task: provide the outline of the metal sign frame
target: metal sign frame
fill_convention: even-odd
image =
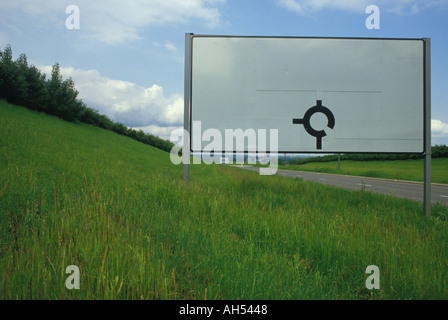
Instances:
[[[196,35],[192,33],[185,33],[185,51],[184,96],[184,132],[188,134],[188,138],[183,140],[183,179],[188,186],[188,181],[190,156],[193,151],[191,147],[192,109],[192,76],[193,71],[192,62],[193,50],[192,46],[193,38],[196,37],[259,38],[278,38],[333,39],[385,40],[419,40],[423,41],[423,86],[423,148],[422,152],[402,152],[409,154],[422,154],[424,157],[424,213],[430,216],[431,182],[431,87],[430,38],[411,39],[403,38],[345,38],[323,37],[264,37],[240,36]],[[308,133],[315,136],[317,146],[319,146],[319,132],[306,127],[306,118],[312,116],[309,114],[300,119],[294,119],[292,123],[303,124]],[[334,153],[336,152],[324,151],[289,152],[279,150],[278,153]],[[322,109],[321,101],[317,100],[314,112],[328,112]],[[397,153],[395,152],[361,152],[354,151],[342,153]],[[250,153],[247,151],[224,151],[223,149],[222,153]],[[331,126],[331,115],[326,114]]]

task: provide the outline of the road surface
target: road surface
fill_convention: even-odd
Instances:
[[[371,191],[415,200],[423,202],[423,182],[418,182],[373,178],[353,176],[332,174],[287,170],[282,170],[278,169],[277,175],[287,176],[293,178],[297,177],[302,179],[305,181],[314,181],[339,187],[350,189],[359,190],[363,188],[367,191]],[[434,203],[439,202],[448,205],[448,184],[431,183],[431,202]],[[259,172],[258,171],[259,168],[250,166],[240,166],[236,165],[235,167]]]

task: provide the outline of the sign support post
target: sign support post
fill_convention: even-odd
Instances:
[[[184,83],[184,132],[182,153],[183,161],[183,180],[185,185],[188,186],[189,178],[190,147],[190,136],[191,132],[190,127],[190,107],[191,85],[191,39],[192,33],[185,33],[185,60]]]
[[[424,55],[425,59],[424,70],[425,74],[424,93],[424,139],[424,209],[424,213],[427,217],[431,215],[431,146],[431,73],[430,50],[430,38],[425,38],[424,45]]]

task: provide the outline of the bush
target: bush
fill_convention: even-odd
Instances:
[[[137,131],[128,128],[120,123],[115,123],[105,115],[101,115],[97,110],[87,107],[85,103],[77,97],[79,93],[75,88],[75,83],[71,78],[63,80],[58,62],[53,66],[50,80],[46,80],[46,76],[39,71],[36,67],[28,65],[27,59],[25,54],[21,54],[17,60],[13,61],[11,47],[8,45],[2,52],[0,49],[0,99],[4,99],[13,104],[20,105],[33,110],[44,112],[48,114],[56,116],[67,121],[85,123],[118,133],[168,152],[170,151],[173,145],[172,143],[141,131]]]

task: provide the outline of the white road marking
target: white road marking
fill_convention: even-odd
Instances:
[[[448,195],[440,195],[441,197],[448,198]]]
[[[372,187],[372,185],[366,184],[358,184],[359,186]]]

